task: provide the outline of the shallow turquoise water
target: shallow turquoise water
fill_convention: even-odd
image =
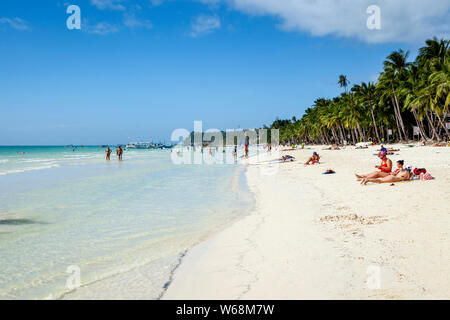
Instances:
[[[123,162],[118,162],[113,155],[110,162],[104,161],[104,149],[96,147],[79,148],[74,151],[67,147],[0,147],[0,298],[6,299],[59,297],[70,290],[66,284],[69,275],[66,271],[69,266],[77,266],[82,271],[81,284],[87,287],[91,283],[182,253],[225,223],[249,210],[253,200],[242,179],[242,168],[234,165],[176,165],[171,162],[169,150],[141,150],[125,151]],[[171,270],[160,268],[164,272],[154,276],[168,278]],[[161,289],[159,283],[153,290],[156,294]]]

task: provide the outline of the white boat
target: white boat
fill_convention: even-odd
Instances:
[[[125,147],[128,149],[160,149],[165,147],[164,145],[160,143],[146,142],[131,142]]]

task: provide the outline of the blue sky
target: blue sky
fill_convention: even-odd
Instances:
[[[204,129],[252,128],[270,124],[276,117],[285,118],[298,117],[319,97],[332,97],[342,92],[337,83],[338,74],[346,74],[352,83],[375,80],[382,67],[382,61],[391,51],[401,48],[411,50],[412,58],[425,39],[435,35],[448,36],[449,2],[437,0],[433,9],[423,1],[416,1],[414,10],[410,11],[400,4],[406,0],[398,0],[395,6],[385,1],[353,1],[359,5],[351,5],[349,0],[294,1],[282,0],[83,0],[71,2],[2,0],[0,7],[0,145],[95,144],[126,143],[130,140],[168,140],[172,131],[177,128],[193,129],[193,120],[203,120]],[[381,8],[382,30],[367,30],[367,5],[378,2]],[[68,4],[76,4],[81,8],[82,30],[68,30],[66,26]]]

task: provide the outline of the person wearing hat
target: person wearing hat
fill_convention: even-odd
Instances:
[[[319,163],[320,157],[317,152],[314,152],[312,158],[311,156],[305,164],[306,165],[314,164]]]
[[[387,158],[387,152],[383,151],[381,151],[378,155],[378,156],[381,160],[381,164],[378,166],[374,166],[380,171],[376,171],[369,174],[359,175],[360,174],[355,174],[355,176],[359,179],[367,179],[382,178],[387,176],[391,174],[392,168],[392,162],[391,160]]]

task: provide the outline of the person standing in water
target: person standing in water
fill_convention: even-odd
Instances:
[[[106,154],[106,160],[110,160],[110,155],[112,151],[109,147],[110,146],[108,146],[105,152]]]
[[[117,156],[118,156],[120,162],[122,159],[123,151],[121,147],[122,146],[118,146],[117,150],[116,151]]]

